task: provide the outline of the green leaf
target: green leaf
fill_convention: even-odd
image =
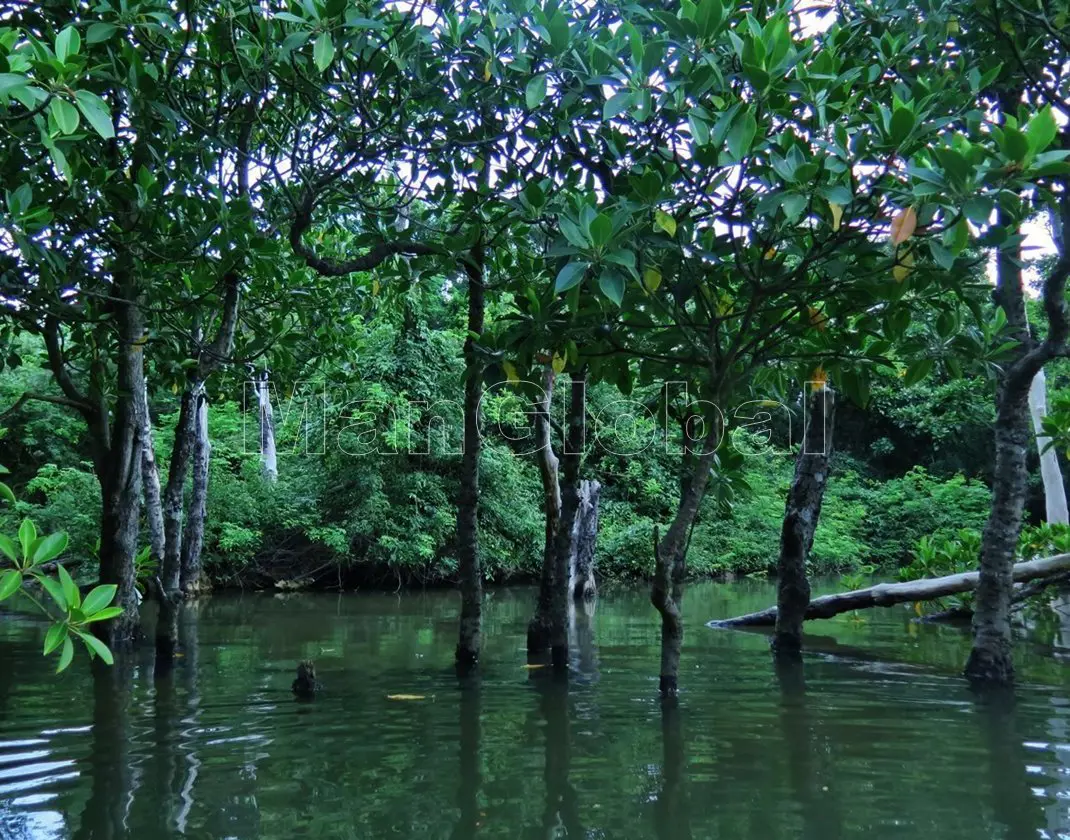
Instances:
[[[1009,159],[1015,162],[1022,162],[1030,150],[1030,143],[1024,134],[1016,129],[1009,126],[1002,126],[1002,141],[1000,145],[1002,151]]]
[[[27,562],[31,556],[31,548],[34,542],[37,538],[37,532],[34,523],[28,517],[22,521],[19,529],[18,534],[22,550],[22,559]]]
[[[618,306],[620,306],[623,299],[625,287],[625,282],[623,276],[615,270],[610,268],[606,268],[599,277],[599,287],[603,294]]]
[[[319,71],[322,72],[328,68],[333,60],[335,53],[335,47],[330,34],[326,31],[321,33],[314,44],[313,53],[314,61]]]
[[[111,607],[106,607],[95,613],[84,618],[82,623],[85,624],[108,620],[120,616],[123,612],[123,607],[113,606]]]
[[[547,92],[547,74],[539,74],[530,79],[525,88],[525,101],[528,108],[533,109],[542,103],[546,96]]]
[[[654,219],[654,226],[662,230],[671,237],[675,236],[677,229],[677,223],[673,216],[662,210],[656,209]]]
[[[79,52],[81,41],[79,33],[72,26],[68,26],[59,33],[56,39],[55,46],[56,57],[62,63],[66,63],[67,57],[75,55]]]
[[[5,482],[0,482],[0,497],[6,500],[13,505],[16,503],[16,498],[10,487]]]
[[[1055,138],[1058,132],[1058,127],[1049,105],[1036,114],[1029,122],[1025,128],[1025,135],[1029,144],[1030,152],[1034,155],[1044,151]]]
[[[905,141],[915,125],[915,118],[913,113],[908,107],[900,107],[895,109],[891,119],[890,128],[890,133],[891,139],[894,145],[899,146]]]
[[[72,104],[57,96],[52,99],[50,106],[50,112],[59,130],[65,135],[73,134],[77,130],[80,120],[79,112]]]
[[[0,73],[0,95],[6,95],[18,89],[23,89],[29,86],[30,80],[26,77],[20,74],[10,73]]]
[[[741,160],[751,149],[757,130],[756,119],[748,110],[735,120],[728,134],[727,141],[729,151],[735,160]]]
[[[44,537],[37,545],[32,555],[31,562],[34,565],[48,562],[56,557],[64,551],[68,544],[68,535],[64,532],[57,532]]]
[[[50,627],[46,634],[44,642],[43,653],[46,657],[59,647],[68,635],[68,625],[63,622],[57,622]]]
[[[95,586],[86,596],[82,606],[82,610],[87,617],[93,616],[111,604],[115,597],[117,592],[117,586],[113,584]]]
[[[78,90],[75,95],[80,111],[96,132],[104,139],[112,139],[115,135],[111,112],[107,104],[102,98],[87,90]]]
[[[14,541],[6,535],[0,534],[0,550],[8,559],[14,563],[18,563],[20,556],[18,547]]]
[[[571,37],[568,20],[562,12],[555,12],[547,22],[547,29],[551,46],[558,53],[564,52],[568,47]]]
[[[70,609],[76,609],[80,607],[81,603],[81,595],[77,586],[67,571],[62,565],[57,565],[57,571],[58,577],[63,590],[63,594]]]
[[[950,270],[953,266],[955,261],[955,257],[946,247],[931,239],[928,244],[931,253],[935,261],[945,270]]]
[[[62,613],[66,614],[68,611],[68,605],[64,593],[63,588],[60,582],[48,575],[37,574],[33,576],[43,588],[47,591]]]
[[[10,597],[21,588],[23,578],[20,572],[16,570],[10,569],[5,571],[0,579],[0,601],[3,601]]]
[[[916,384],[926,378],[931,371],[933,366],[933,360],[926,358],[917,361],[909,365],[903,381],[906,387]]]
[[[114,665],[114,660],[111,651],[102,641],[89,632],[78,634],[91,654],[100,657],[107,665]]]
[[[581,282],[588,267],[588,263],[580,261],[575,261],[565,265],[558,274],[555,283],[555,293],[559,293],[570,289],[577,285]]]
[[[69,635],[64,641],[63,647],[57,668],[55,673],[60,673],[66,669],[70,664],[73,658],[74,648]]]
[[[618,92],[608,99],[605,104],[603,110],[603,121],[609,121],[631,106],[634,100],[634,94],[630,91],[625,90]]]
[[[115,25],[110,23],[100,22],[95,22],[88,27],[86,35],[86,43],[93,44],[107,40],[119,28]]]
[[[611,240],[613,232],[613,224],[611,218],[603,213],[600,213],[592,219],[589,225],[589,232],[591,240],[596,247],[601,247],[607,244]]]

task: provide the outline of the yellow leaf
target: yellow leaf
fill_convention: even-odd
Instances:
[[[566,365],[566,359],[558,353],[554,353],[551,363],[554,374],[560,374],[564,369]]]
[[[718,297],[716,308],[716,313],[718,317],[723,317],[732,312],[733,300],[727,293],[722,292]]]
[[[771,247],[764,253],[764,259],[768,260],[772,260],[776,257],[777,253],[776,248]]]
[[[662,281],[662,276],[659,270],[655,268],[646,268],[643,274],[643,288],[649,293],[653,293],[660,285]]]
[[[896,264],[893,268],[893,277],[898,282],[904,282],[914,269],[915,261],[913,252],[909,251],[898,259]]]
[[[842,206],[836,203],[830,201],[829,205],[832,216],[832,230],[835,232],[840,229],[843,212]]]
[[[544,664],[524,664],[523,668],[527,670],[532,670],[541,669],[547,666]]]
[[[373,296],[377,296],[380,291],[380,283],[378,279],[373,280],[372,292]]]
[[[659,228],[667,233],[671,237],[675,236],[677,228],[677,224],[673,216],[659,209],[655,211],[655,218],[654,222],[655,228]]]
[[[177,395],[178,391],[178,387],[177,383],[173,383],[171,387],[172,393]]]
[[[826,314],[811,305],[808,309],[810,323],[820,331],[825,331],[827,327],[828,318]]]
[[[898,245],[908,240],[913,234],[915,230],[917,222],[917,218],[916,213],[913,207],[907,207],[902,210],[892,219],[890,232],[892,244]]]
[[[828,377],[826,372],[822,366],[818,366],[811,374],[810,379],[814,390],[824,387],[828,381]]]
[[[417,701],[426,699],[426,695],[404,694],[394,694],[386,696],[388,700],[397,701]]]
[[[513,363],[506,360],[502,365],[507,377],[508,384],[515,384],[519,382],[519,378],[518,373]]]
[[[947,28],[949,33],[955,34],[959,33],[960,29],[959,23],[956,17],[949,18]]]
[[[483,80],[486,82],[491,80],[491,75],[492,59],[488,59],[485,65],[484,69]]]

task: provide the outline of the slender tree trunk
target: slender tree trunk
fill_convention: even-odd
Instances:
[[[573,553],[576,519],[580,501],[578,475],[585,439],[586,371],[584,370],[576,374],[571,383],[565,447],[561,457],[561,514],[554,540],[553,559],[553,583],[550,614],[551,624],[551,661],[556,670],[568,670],[569,626],[568,610],[571,601],[570,580],[570,563]]]
[[[165,530],[165,552],[161,580],[164,590],[169,593],[179,592],[180,587],[182,543],[184,519],[184,494],[191,456],[194,448],[196,436],[196,412],[197,395],[201,389],[201,383],[193,382],[183,392],[169,466],[168,479],[163,495],[163,506]]]
[[[595,566],[595,555],[598,531],[600,495],[601,485],[597,480],[585,480],[580,483],[580,500],[573,549],[572,573],[570,586],[574,598],[580,600],[590,600],[596,598],[597,588],[594,574]]]
[[[259,414],[260,452],[263,477],[270,482],[277,482],[278,474],[274,419],[270,393],[269,372],[265,370],[257,376],[257,391]]]
[[[828,478],[833,435],[834,393],[830,387],[825,386],[813,391],[804,401],[806,411],[802,444],[797,460],[793,481],[788,494],[782,527],[780,552],[778,562],[778,607],[773,649],[778,653],[797,656],[802,647],[802,630],[805,613],[810,601],[810,587],[806,567],[819,518]]]
[[[138,403],[145,391],[144,368],[141,344],[144,328],[140,307],[133,289],[123,289],[128,299],[117,305],[121,347],[118,356],[118,390],[110,438],[109,456],[101,480],[102,500],[100,558],[100,582],[118,586],[116,602],[124,611],[120,617],[102,624],[97,631],[110,647],[121,646],[136,638],[140,625],[135,575],[135,559],[138,547],[141,480],[141,420]]]
[[[208,435],[208,409],[207,398],[203,390],[197,396],[192,491],[183,539],[180,576],[180,586],[184,594],[194,594],[200,589],[201,559],[204,536],[211,447]]]
[[[483,332],[485,313],[484,255],[481,237],[465,265],[468,282],[468,336],[464,344],[465,380],[463,415],[464,431],[464,448],[462,458],[457,520],[457,543],[462,601],[458,644],[455,655],[458,665],[473,666],[478,660],[481,648],[482,578],[478,540],[479,466],[481,445],[480,424],[480,403],[482,392],[483,361],[476,343]]]
[[[561,510],[561,499],[559,479],[559,460],[552,447],[550,416],[555,375],[551,365],[545,368],[542,397],[537,405],[535,423],[536,453],[543,493],[543,505],[545,525],[543,561],[535,613],[528,625],[527,636],[527,651],[530,656],[537,656],[550,649],[551,629],[551,610],[553,595],[554,567],[554,550]]]
[[[656,527],[654,534],[655,571],[652,583],[651,602],[662,617],[661,658],[659,688],[663,695],[672,696],[677,694],[679,663],[684,633],[681,603],[682,584],[686,574],[686,550],[690,531],[698,512],[716,456],[716,447],[721,434],[714,417],[710,417],[710,430],[703,442],[702,454],[697,455],[693,471],[685,486],[687,491],[682,494],[674,519],[664,537],[659,540]]]
[[[1029,393],[1029,404],[1040,461],[1040,466],[1045,498],[1046,520],[1049,524],[1070,524],[1064,483],[1055,448],[1048,447],[1052,439],[1043,433],[1043,420],[1047,413],[1046,394],[1047,390],[1045,373],[1042,368],[1033,378]]]
[[[149,532],[150,548],[155,572],[158,576],[162,571],[165,542],[161,487],[152,432],[152,426],[146,387],[144,402],[139,407],[141,414],[141,468],[146,520]]]
[[[1070,270],[1070,252],[1061,234],[1058,238],[1059,258],[1042,287],[1042,299],[1048,322],[1048,332],[1043,342],[1034,341],[1028,330],[1018,244],[998,250],[996,300],[1004,310],[1012,337],[1019,342],[1018,358],[1006,369],[998,392],[995,431],[996,458],[991,512],[982,536],[979,576],[973,619],[974,642],[964,674],[974,684],[1008,685],[1014,681],[1010,620],[1013,580],[1012,574],[1027,489],[1027,452],[1031,442],[1028,396],[1033,380],[1048,360],[1065,351],[1070,327],[1067,317],[1065,292]],[[1060,198],[1059,228],[1064,232],[1070,228],[1070,190],[1064,190]],[[1001,213],[1000,223],[1009,227],[1011,220]]]

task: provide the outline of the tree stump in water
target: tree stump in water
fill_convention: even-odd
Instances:
[[[314,662],[310,660],[300,661],[297,667],[297,676],[291,687],[295,696],[300,699],[312,699],[323,688],[316,678]]]

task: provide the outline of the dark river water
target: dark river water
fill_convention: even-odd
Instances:
[[[802,669],[775,671],[762,634],[708,630],[703,621],[769,604],[773,589],[765,582],[692,585],[685,599],[688,626],[678,707],[663,709],[657,698],[658,624],[643,589],[606,591],[591,615],[576,616],[570,680],[525,668],[524,635],[533,600],[531,589],[493,590],[485,607],[485,654],[481,680],[460,684],[452,669],[458,602],[454,593],[215,596],[188,606],[181,622],[186,653],[169,679],[154,680],[149,656],[131,656],[95,681],[85,655],[60,677],[41,656],[41,626],[0,617],[0,836],[3,840],[207,838],[618,838],[991,838],[1070,837],[1070,693],[1066,667],[1051,646],[1025,639],[1018,646],[1021,680],[1014,702],[975,699],[958,676],[969,642],[959,629],[914,625],[909,607],[815,624]],[[297,660],[314,657],[326,692],[312,703],[295,703],[288,690]]]

